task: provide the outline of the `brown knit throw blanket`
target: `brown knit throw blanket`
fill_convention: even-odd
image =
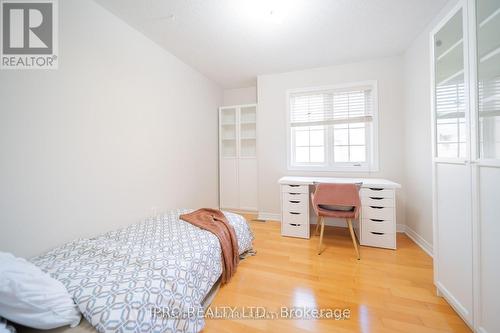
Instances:
[[[180,219],[200,228],[209,231],[218,237],[222,251],[222,256],[223,270],[221,280],[222,284],[226,284],[235,273],[239,260],[238,243],[234,229],[229,223],[224,215],[220,210],[208,208],[202,208],[190,213],[180,215]]]

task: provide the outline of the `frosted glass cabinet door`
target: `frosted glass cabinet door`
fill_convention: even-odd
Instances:
[[[434,208],[434,251],[435,283],[438,289],[465,321],[472,325],[473,319],[473,285],[472,272],[473,268],[472,241],[472,192],[471,165],[468,161],[470,144],[468,132],[470,128],[468,93],[468,70],[465,70],[465,54],[464,31],[465,22],[464,8],[465,2],[461,2],[459,7],[437,27],[432,36],[433,47],[434,81],[433,117],[434,123],[434,164],[433,168]]]
[[[478,332],[487,333],[500,332],[500,317],[498,312],[500,308],[500,265],[498,264],[500,255],[500,207],[499,203],[500,189],[500,0],[476,0],[476,18],[477,68],[477,119],[478,128],[477,141],[479,160],[476,164],[477,174],[479,205],[478,209],[479,215],[479,243],[476,248],[479,255],[479,270],[478,274],[479,288],[477,292],[479,297],[478,314],[476,318]]]
[[[461,8],[434,36],[435,92],[435,125],[435,147],[436,157],[441,158],[466,158],[467,154],[466,116],[464,63],[463,22],[463,13]]]
[[[476,6],[477,58],[478,98],[479,152],[480,158],[487,159],[500,159],[500,0],[477,0]]]

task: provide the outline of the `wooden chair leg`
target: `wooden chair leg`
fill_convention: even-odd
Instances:
[[[321,218],[322,217],[318,216],[316,222],[315,232],[314,235],[318,235],[320,224]]]
[[[322,245],[324,230],[324,217],[321,217],[320,220],[320,225],[321,223],[320,230],[320,238],[318,251],[318,255],[320,255],[322,252]]]
[[[351,219],[347,219],[347,222],[350,232],[354,247],[357,255],[357,259],[360,260],[360,255],[357,243],[352,224],[352,220]]]

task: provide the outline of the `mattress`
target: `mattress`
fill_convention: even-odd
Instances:
[[[92,238],[79,239],[61,246],[32,259],[33,263],[56,279],[62,282],[73,297],[85,319],[77,329],[62,328],[54,332],[124,332],[178,332],[193,333],[198,332],[204,327],[204,318],[198,314],[203,312],[203,304],[222,273],[221,247],[217,237],[211,233],[179,219],[179,215],[193,211],[188,209],[178,209],[133,225]],[[253,235],[247,222],[242,216],[228,212],[223,212],[235,230],[240,254],[250,250],[252,246]]]

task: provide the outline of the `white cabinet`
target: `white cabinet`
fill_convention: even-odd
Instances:
[[[360,189],[360,197],[362,206],[359,225],[361,230],[358,235],[361,245],[386,248],[392,249],[396,249],[396,212],[395,189],[391,188],[377,187],[365,187]]]
[[[288,184],[281,184],[281,200],[282,204],[281,229],[281,234],[285,236],[303,238],[310,238],[309,209],[309,185],[305,184],[301,185],[293,183]]]
[[[360,189],[361,207],[361,221],[360,226],[361,232],[359,236],[359,243],[362,245],[387,248],[390,249],[396,249],[396,194],[394,189],[379,187],[369,187]]]
[[[224,107],[219,108],[219,176],[220,180],[219,184],[220,200],[219,204],[220,208],[247,211],[257,211],[257,179],[256,128],[257,106],[253,104],[251,105],[243,105]]]
[[[500,0],[462,0],[431,33],[433,92],[433,162],[434,278],[437,289],[474,330],[483,333],[500,332],[500,318],[496,313],[500,307],[500,266],[498,262],[500,247],[498,240],[500,236],[500,207],[498,199],[500,195],[500,33]]]

